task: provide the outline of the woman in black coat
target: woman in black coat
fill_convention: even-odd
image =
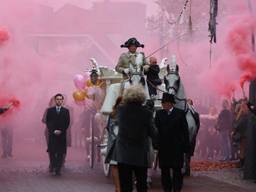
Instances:
[[[118,169],[116,159],[116,152],[115,148],[116,144],[116,140],[118,132],[117,116],[117,112],[118,108],[121,104],[122,100],[122,98],[120,95],[117,99],[112,111],[109,117],[106,129],[107,129],[108,134],[107,145],[107,152],[105,162],[106,163],[110,164],[111,172],[114,184],[115,184],[115,192],[120,192],[120,184],[119,180]]]
[[[117,115],[117,119],[119,127],[119,130],[116,142],[116,159],[118,163],[118,167],[121,189],[122,192],[132,192],[133,188],[133,172],[137,180],[136,187],[138,192],[147,192],[147,170],[149,163],[149,137],[153,137],[154,133],[153,120],[153,116],[152,112],[142,105],[145,101],[146,97],[144,90],[141,86],[133,86],[125,90],[123,98],[123,104],[119,107]]]

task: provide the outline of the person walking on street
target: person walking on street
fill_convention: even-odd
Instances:
[[[0,131],[1,135],[2,153],[2,158],[9,158],[13,157],[12,150],[13,152],[13,129],[15,126],[15,117],[16,117],[13,113],[15,112],[16,114],[16,110],[14,106],[14,103],[9,103],[11,104],[6,105],[1,108],[0,109],[1,118]]]
[[[50,172],[52,172],[57,176],[61,175],[61,167],[63,162],[64,154],[66,154],[67,148],[66,134],[66,130],[68,129],[70,122],[70,117],[69,110],[66,108],[62,106],[64,101],[64,97],[63,95],[59,93],[55,95],[55,102],[56,106],[49,108],[48,109],[46,115],[46,123],[48,130],[48,147],[47,152],[49,153],[50,159],[50,166],[51,164]]]
[[[232,114],[229,108],[229,104],[227,100],[224,100],[222,104],[223,109],[222,110],[219,115],[217,121],[216,129],[220,132],[221,141],[222,151],[222,159],[223,161],[227,161],[231,159],[231,139],[232,125],[233,119]]]
[[[184,111],[174,107],[175,101],[174,96],[168,93],[163,93],[162,101],[162,105],[163,109],[157,111],[155,118],[155,124],[157,128],[159,136],[158,137],[159,165],[161,172],[161,179],[162,185],[164,192],[180,192],[182,188],[183,183],[182,168],[184,164],[184,154],[189,152],[190,150],[189,136],[188,127]],[[173,174],[173,177],[171,177],[171,169]]]
[[[118,107],[122,104],[122,103],[122,96],[118,97],[111,113],[109,116],[109,117],[106,129],[107,129],[108,134],[107,147],[107,152],[105,162],[110,164],[111,172],[114,184],[115,184],[115,192],[120,192],[120,185],[118,171],[117,163],[116,158],[116,152],[115,148],[116,144],[116,138],[118,134],[117,114]]]
[[[155,133],[153,123],[153,115],[151,111],[146,108],[143,104],[146,99],[146,94],[142,87],[143,86],[132,86],[125,90],[123,97],[123,104],[119,108],[117,114],[117,123],[119,127],[118,135],[116,141],[116,159],[118,163],[118,168],[121,190],[121,192],[133,192],[133,174],[135,175],[137,192],[147,192],[147,171],[149,164],[149,137],[154,138]]]

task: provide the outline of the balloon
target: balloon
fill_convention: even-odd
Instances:
[[[75,98],[75,103],[80,106],[83,106],[85,110],[92,110],[94,107],[94,103],[91,99],[77,100]],[[74,95],[76,92],[78,91],[74,92]]]
[[[78,90],[73,93],[73,97],[76,102],[83,101],[88,97],[86,91],[84,90],[80,91],[82,90]]]
[[[81,89],[80,90],[85,88],[85,81],[86,81],[83,75],[79,74],[75,75],[74,79],[74,83],[77,89]]]

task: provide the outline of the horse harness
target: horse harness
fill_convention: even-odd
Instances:
[[[178,77],[178,79],[173,86],[170,86],[168,80],[167,80],[165,75],[164,79],[164,84],[165,82],[167,92],[169,92],[170,89],[172,89],[177,93],[180,86],[180,77],[178,73],[176,72],[169,72],[167,75],[167,76],[172,75],[177,75]]]

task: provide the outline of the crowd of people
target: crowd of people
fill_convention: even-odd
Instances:
[[[239,100],[241,101],[234,102],[234,116],[232,137],[235,143],[237,143],[237,146],[235,150],[239,150],[239,156],[241,167],[243,171],[243,175],[244,179],[252,180],[256,181],[256,144],[255,140],[256,132],[256,116],[255,105],[251,104],[250,104],[246,98],[244,99]]]
[[[222,109],[218,114],[216,107],[209,107],[209,114],[200,114],[201,126],[197,141],[196,158],[201,160],[216,161],[232,161],[239,162],[239,166],[242,168],[243,174],[244,179],[256,180],[256,166],[252,163],[256,161],[255,154],[255,141],[253,141],[255,136],[255,110],[253,109],[253,105],[249,103],[247,98],[244,98],[237,101],[233,99],[230,103],[225,99],[222,104]]]
[[[123,97],[118,97],[111,113],[106,127],[108,131],[108,151],[106,160],[111,166],[111,171],[116,188],[116,191],[131,191],[133,184],[133,173],[136,178],[137,191],[147,191],[147,171],[151,167],[154,156],[152,148],[158,151],[159,166],[161,170],[163,188],[167,191],[173,188],[177,191],[181,190],[183,181],[182,168],[184,164],[184,155],[191,152],[191,143],[189,143],[187,123],[184,112],[174,107],[175,101],[172,95],[164,93],[161,100],[162,104],[162,109],[153,114],[154,110],[148,101],[145,106],[146,97],[144,90],[139,86],[132,86],[124,91]],[[244,172],[244,179],[255,179],[255,168],[253,163],[255,159],[255,145],[253,139],[255,119],[254,111],[244,98],[229,105],[228,101],[224,99],[222,110],[218,113],[214,107],[210,108],[209,114],[206,115],[200,114],[201,126],[197,141],[196,155],[200,155],[208,160],[219,160],[226,161],[239,159]],[[65,155],[66,149],[50,149],[52,144],[47,139],[50,162],[50,171],[56,170],[55,174],[59,176],[62,159],[58,157],[59,153],[54,150],[60,151],[61,156]],[[50,108],[53,114],[48,116],[48,121],[50,116],[55,116],[57,122],[62,121],[69,116],[67,115],[61,120],[58,118],[58,106],[61,106],[64,98],[61,94],[57,94],[54,98],[55,105]],[[59,131],[54,128],[55,126],[65,132],[68,127],[68,122],[62,129],[60,125],[54,126],[45,120],[48,130],[48,137],[58,138]],[[172,177],[169,173],[172,168]],[[66,145],[66,141],[60,145]],[[64,136],[61,141],[65,141]]]

